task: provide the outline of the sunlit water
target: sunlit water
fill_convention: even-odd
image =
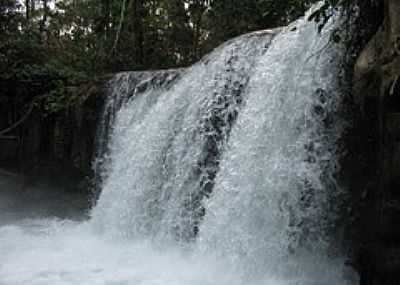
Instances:
[[[356,284],[356,275],[345,264],[345,258],[336,234],[337,209],[335,203],[344,192],[335,178],[339,168],[337,142],[345,124],[338,114],[342,98],[338,78],[342,55],[340,46],[329,41],[335,25],[331,22],[320,35],[314,23],[300,20],[281,31],[266,31],[243,36],[225,44],[188,70],[176,72],[118,74],[110,83],[110,94],[99,133],[99,155],[95,161],[96,176],[102,189],[97,205],[82,220],[49,217],[49,213],[42,214],[12,215],[12,199],[2,198],[2,221],[0,225],[0,285],[108,284],[113,285],[253,285],[325,285]],[[65,199],[59,204],[60,210],[73,201]],[[11,183],[2,183],[3,187],[13,187]]]

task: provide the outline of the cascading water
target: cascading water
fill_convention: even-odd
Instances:
[[[179,77],[180,70],[166,70],[164,71],[127,72],[115,75],[108,83],[107,97],[103,109],[101,119],[97,132],[95,157],[93,165],[95,176],[94,198],[94,203],[97,199],[104,181],[108,173],[105,168],[110,163],[109,150],[109,142],[112,136],[112,131],[114,127],[117,113],[120,109],[131,97],[143,97],[141,93],[145,93],[150,87],[153,90],[157,89],[164,90]],[[143,100],[147,100],[150,105],[158,96],[147,96]],[[139,110],[135,115],[139,117],[144,108]]]
[[[133,97],[119,112],[116,119],[114,132],[110,144],[112,159],[106,171],[109,177],[105,181],[100,199],[92,214],[94,223],[118,235],[131,235],[152,238],[158,238],[163,242],[167,239],[191,238],[201,212],[200,200],[206,194],[218,167],[218,157],[229,134],[230,127],[235,119],[241,104],[246,87],[256,61],[266,50],[273,36],[266,32],[247,36],[229,43],[212,54],[190,70],[168,91],[150,87],[145,93]]]
[[[0,227],[0,284],[192,284],[303,284],[353,284],[352,273],[347,276],[340,248],[334,241],[336,215],[334,203],[342,192],[335,178],[338,172],[338,142],[344,123],[338,113],[342,102],[339,78],[342,54],[340,45],[329,42],[336,25],[331,21],[319,35],[315,24],[302,19],[284,29],[251,33],[228,42],[188,70],[118,74],[110,83],[110,94],[99,131],[98,146],[99,157],[95,162],[96,176],[101,185],[101,193],[88,222],[78,224],[65,221],[24,221],[22,225]]]
[[[204,220],[200,232],[200,247],[206,251],[213,251],[228,260],[231,265],[246,275],[293,278],[293,284],[338,284],[339,280],[332,281],[332,268],[323,267],[332,260],[332,256],[328,258],[329,246],[333,246],[330,236],[336,217],[331,204],[342,192],[334,177],[338,170],[337,143],[344,125],[337,112],[342,100],[339,88],[339,81],[341,50],[330,41],[333,25],[317,35],[314,26],[300,21],[289,26],[275,38],[267,52],[258,62],[248,87],[246,105],[242,111],[234,128],[217,177],[212,197],[207,201]],[[304,275],[313,276],[309,280]]]

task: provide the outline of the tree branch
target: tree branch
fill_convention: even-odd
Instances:
[[[119,39],[123,24],[125,12],[126,6],[126,0],[123,0],[121,8],[121,12],[120,19],[117,31],[116,36],[111,52],[115,51],[117,47]]]
[[[2,136],[7,133],[13,130],[23,123],[26,119],[28,119],[34,108],[34,104],[32,102],[26,114],[20,119],[12,125],[9,127],[1,131],[0,132],[0,136]]]

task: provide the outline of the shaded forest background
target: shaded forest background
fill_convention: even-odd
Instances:
[[[120,71],[160,69],[189,66],[215,47],[228,39],[247,32],[285,25],[301,16],[316,0],[0,0],[0,106],[8,106],[14,109],[15,118],[10,118],[9,122],[14,122],[31,108],[34,102],[36,107],[42,107],[44,113],[55,113],[79,101],[82,94],[86,92],[106,75]],[[349,7],[361,0],[327,0],[313,17],[317,21],[324,23],[329,17],[329,9],[343,3]]]
[[[61,1],[45,0],[0,0],[0,104],[18,104],[30,101],[40,95],[40,102],[44,102],[49,112],[56,111],[78,99],[80,86],[105,74],[126,70],[137,70],[171,68],[188,66],[225,40],[246,32],[285,25],[300,16],[316,0],[145,0],[65,0]]]

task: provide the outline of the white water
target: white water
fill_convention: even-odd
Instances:
[[[134,83],[120,84],[138,76],[126,74],[119,75],[112,90],[131,89],[113,94],[124,96],[121,108],[111,120],[111,129],[105,132],[110,139],[104,162],[100,167],[103,184],[101,196],[88,221],[83,223],[52,219],[27,219],[0,227],[0,284],[88,284],[179,285],[244,284],[271,285],[354,284],[354,275],[345,266],[340,247],[334,240],[336,214],[333,202],[342,192],[334,177],[338,170],[338,150],[336,146],[343,124],[337,113],[341,100],[337,78],[339,73],[340,48],[328,43],[332,24],[319,36],[315,24],[300,20],[274,37],[267,33],[251,34],[229,42],[185,72],[169,86],[155,86],[152,82],[148,88],[137,88],[143,78]]]
[[[223,121],[227,121],[229,114],[239,108],[234,93],[242,85],[246,85],[258,55],[265,51],[271,37],[267,35],[253,35],[231,42],[202,61],[186,73],[181,80],[168,91],[151,88],[142,94],[135,96],[119,111],[111,141],[111,149],[112,161],[106,170],[107,176],[99,202],[92,214],[94,224],[109,234],[157,239],[163,242],[168,239],[174,239],[176,235],[185,235],[192,225],[192,214],[185,209],[185,204],[190,202],[191,196],[198,194],[200,181],[206,169],[198,165],[206,154],[207,137],[213,135],[214,129],[207,126],[207,119],[218,111]],[[222,128],[222,132],[227,132],[226,128]]]

